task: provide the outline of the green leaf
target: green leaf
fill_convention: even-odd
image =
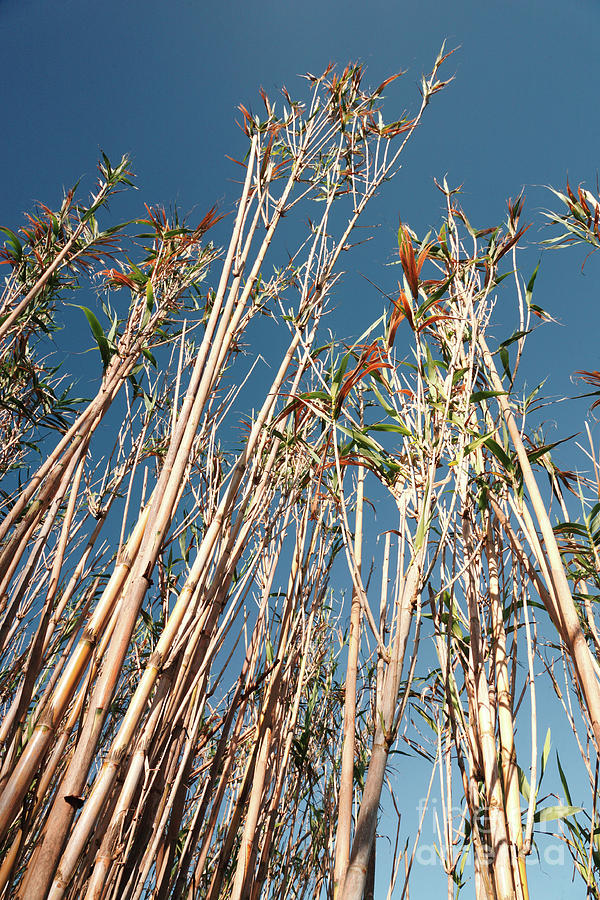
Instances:
[[[546,807],[537,811],[534,816],[534,822],[540,822],[551,821],[565,818],[569,816],[573,815],[582,811],[582,807],[557,805],[555,806]]]
[[[323,391],[317,390],[316,391],[306,392],[298,395],[298,399],[317,399],[326,401],[330,402],[331,398],[330,395]]]
[[[512,381],[512,376],[510,370],[509,355],[505,345],[500,346],[500,358],[503,366],[504,372],[509,380]]]
[[[514,472],[514,466],[512,460],[501,446],[492,438],[488,437],[485,442],[487,446],[501,463],[508,472]]]
[[[428,482],[427,486],[426,493],[423,503],[424,508],[418,524],[415,536],[415,551],[420,550],[424,543],[426,533],[432,520],[431,514],[426,521],[424,513],[426,507],[431,485]]]
[[[516,330],[511,336],[501,343],[500,347],[508,347],[513,343],[528,335],[532,330],[524,331]]]
[[[504,391],[487,391],[479,391],[472,393],[470,398],[470,402],[478,402],[482,400],[488,399],[499,396],[506,396],[508,392]]]
[[[524,402],[524,410],[527,410],[531,404],[533,400],[537,395],[548,379],[544,379],[537,387],[533,389]]]
[[[115,340],[119,323],[116,315],[116,313],[112,322],[111,327],[109,331],[107,337],[107,341],[112,349],[115,345]]]
[[[521,767],[517,765],[518,772],[519,788],[522,795],[528,803],[529,802],[530,796],[530,788],[529,783]]]
[[[155,369],[158,369],[157,361],[152,353],[147,347],[142,348],[142,353],[144,356],[151,364]]]
[[[428,310],[440,300],[454,279],[454,274],[443,283],[443,284],[428,296],[427,300],[422,303],[417,310],[416,317],[418,319],[422,318]]]
[[[551,743],[551,733],[550,728],[548,728],[542,753],[541,760],[541,772],[539,780],[538,787],[541,785],[550,751]]]
[[[413,707],[417,713],[423,718],[425,722],[429,725],[433,732],[437,734],[439,729],[438,728],[432,717],[427,714],[424,710],[417,706]]]
[[[189,557],[189,547],[186,546],[186,533],[184,530],[179,536],[179,544],[182,557],[183,561],[187,564]]]
[[[148,284],[146,283],[151,279],[140,268],[127,257],[125,257],[131,267],[131,271],[128,273],[128,277],[141,287]]]
[[[147,392],[142,389],[141,391],[144,404],[147,415],[151,415],[153,411],[157,401],[157,396],[156,392],[153,392],[152,396],[148,395]]]
[[[342,379],[346,371],[351,355],[351,351],[348,351],[343,357],[339,367],[332,378],[332,399],[335,400],[341,384]]]
[[[410,436],[411,432],[403,425],[397,425],[385,423],[369,425],[369,430],[373,431],[392,432],[398,433],[404,436]]]
[[[537,276],[541,261],[541,256],[526,287],[526,302],[528,307],[531,308],[531,300],[533,292],[535,281]]]
[[[372,439],[365,433],[355,428],[338,425],[338,429],[352,439],[358,446],[369,449],[379,455],[381,454],[382,448]]]
[[[556,757],[561,781],[565,793],[565,797],[569,805],[572,803],[571,795],[569,789],[565,774],[562,768],[559,756],[557,751]]]
[[[377,388],[373,382],[372,384],[372,388],[384,411],[402,425],[398,412],[395,409],[383,396]]]
[[[486,434],[479,436],[470,442],[466,447],[464,453],[466,455],[472,452],[487,442],[495,432],[493,431]]]
[[[530,462],[534,462],[559,445],[573,439],[578,434],[573,434],[559,441],[537,447],[527,452]]]
[[[7,241],[4,243],[9,245],[10,249],[9,248],[10,255],[14,257],[16,261],[20,261],[22,254],[22,245],[15,233],[6,227],[0,225],[0,231],[7,235]]]
[[[143,330],[148,323],[152,315],[154,307],[154,298],[152,284],[149,278],[146,284],[146,305],[141,322],[141,329]]]
[[[110,347],[99,321],[94,313],[87,307],[73,304],[84,312],[93,335],[99,347],[104,369],[108,366],[112,355]]]

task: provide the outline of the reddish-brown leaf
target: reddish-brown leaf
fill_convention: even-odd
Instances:
[[[378,96],[385,87],[399,77],[405,73],[405,71],[399,71],[399,72],[389,77],[380,84],[378,88],[373,92],[373,96]]]

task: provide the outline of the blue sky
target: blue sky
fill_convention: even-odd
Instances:
[[[243,135],[235,124],[237,104],[256,105],[260,85],[272,95],[284,83],[293,95],[304,90],[298,74],[323,70],[329,62],[363,61],[373,85],[401,68],[409,71],[387,90],[388,117],[417,106],[419,73],[429,68],[442,43],[459,48],[446,68],[456,80],[432,102],[424,124],[407,150],[401,173],[370,209],[370,221],[380,223],[375,240],[352,261],[344,290],[345,325],[357,333],[370,322],[380,297],[357,273],[364,273],[388,290],[394,289],[395,271],[384,268],[393,258],[398,215],[421,234],[439,221],[441,198],[432,181],[446,175],[450,184],[463,185],[462,202],[472,222],[482,228],[504,218],[507,198],[526,188],[526,221],[534,220],[522,258],[524,274],[529,275],[539,259],[540,210],[554,203],[545,185],[563,188],[566,179],[595,188],[600,143],[597,56],[600,34],[600,6],[596,0],[504,0],[395,2],[348,0],[279,0],[201,2],[197,0],[104,0],[100,3],[83,0],[0,0],[0,36],[4,69],[0,85],[4,126],[0,146],[0,224],[16,229],[35,199],[57,206],[63,189],[84,175],[90,187],[101,147],[112,159],[131,153],[140,191],[114,206],[121,217],[140,214],[142,202],[176,204],[185,212],[199,216],[217,201],[226,211],[235,197],[237,170],[227,158],[244,151]],[[598,369],[599,262],[593,257],[581,273],[584,251],[544,253],[535,299],[562,323],[541,329],[530,340],[524,375],[531,383],[550,377],[545,392],[556,395],[576,390],[568,379],[575,369]],[[548,414],[560,436],[580,430],[582,406],[564,404]],[[566,867],[539,880],[549,897],[573,896]],[[415,886],[428,884],[428,872],[416,873]],[[506,334],[513,328],[512,308],[506,314]],[[74,336],[65,334],[57,339],[64,349]],[[566,455],[566,465],[581,462],[575,455]],[[85,344],[90,339],[83,331],[75,336]]]
[[[256,105],[259,85],[273,95],[284,82],[293,93],[303,91],[297,74],[321,70],[330,62],[363,61],[373,85],[401,67],[409,72],[387,91],[388,114],[416,106],[418,75],[431,64],[443,40],[458,50],[446,68],[457,77],[432,103],[424,124],[405,155],[403,171],[369,213],[382,226],[365,259],[358,254],[352,265],[389,290],[395,280],[380,267],[392,258],[398,215],[421,233],[438,222],[441,198],[432,181],[446,174],[451,185],[463,184],[463,204],[471,220],[481,228],[503,219],[507,199],[526,187],[528,217],[540,223],[539,211],[552,202],[543,185],[564,186],[567,173],[573,183],[595,184],[600,133],[595,69],[600,13],[594,0],[575,0],[568,4],[535,0],[443,3],[431,0],[411,4],[373,0],[368,6],[357,0],[243,3],[236,0],[208,4],[192,0],[127,0],[40,2],[36,0],[0,0],[0,21],[4,67],[1,91],[6,125],[1,143],[0,220],[13,228],[35,199],[57,204],[61,189],[85,174],[92,181],[100,147],[116,160],[125,152],[132,154],[140,195],[130,197],[124,214],[139,214],[142,201],[177,205],[185,212],[200,213],[217,201],[226,209],[235,193],[236,167],[225,157],[243,149],[243,136],[235,124],[237,104]],[[531,379],[551,376],[549,392],[564,393],[572,370],[596,368],[594,277],[598,272],[595,258],[580,272],[583,254],[546,254],[538,282],[539,301],[563,323],[562,328],[544,329],[530,341]],[[360,304],[344,303],[356,332],[365,324]],[[361,306],[376,304],[379,296],[360,282]],[[533,270],[540,252],[536,248],[522,258],[525,275]],[[541,235],[531,228],[527,240],[532,245]],[[565,360],[564,370],[548,363]]]

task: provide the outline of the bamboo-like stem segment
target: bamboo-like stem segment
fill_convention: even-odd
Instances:
[[[424,551],[423,545],[411,560],[403,584],[398,610],[390,663],[386,671],[382,693],[383,707],[376,711],[377,720],[369,765],[348,867],[340,894],[342,900],[362,900],[376,827],[378,810],[388,757],[395,735],[394,730],[397,700],[406,648],[412,620],[413,608],[420,590]],[[426,518],[429,512],[427,507],[422,514]]]
[[[488,565],[493,647],[496,677],[498,719],[500,743],[500,757],[508,832],[511,848],[511,859],[518,900],[528,900],[528,895],[525,860],[522,854],[523,844],[518,776],[514,737],[512,699],[509,680],[503,611],[500,596],[498,566],[498,552],[495,544],[492,523],[488,521],[486,540],[486,553]]]
[[[343,738],[336,838],[334,878],[334,897],[344,880],[350,854],[354,789],[356,693],[360,635],[361,605],[357,590],[353,586],[350,625],[348,639],[348,654],[345,684]],[[361,466],[358,471],[355,524],[354,560],[358,570],[358,577],[361,578],[364,490],[365,469]]]
[[[559,608],[559,615],[564,625],[564,639],[573,660],[573,665],[582,689],[591,723],[597,749],[600,753],[600,687],[592,662],[589,648],[582,631],[577,612],[575,607],[554,533],[513,414],[506,397],[492,357],[483,338],[480,336],[480,346],[493,389],[498,392],[498,401],[519,460],[525,484],[541,531],[548,560],[553,588]]]

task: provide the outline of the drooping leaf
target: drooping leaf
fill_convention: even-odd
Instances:
[[[534,286],[540,265],[542,259],[540,258],[527,284],[526,289],[526,302],[528,307],[531,308],[531,301],[533,293]]]
[[[517,766],[518,774],[519,788],[522,795],[528,803],[529,802],[530,796],[530,788],[529,783],[523,771],[520,766]]]
[[[144,311],[141,322],[141,329],[143,330],[148,323],[152,315],[154,308],[154,295],[151,281],[149,278],[146,284],[146,302]]]
[[[142,348],[142,353],[144,356],[151,364],[155,369],[158,369],[158,365],[156,359],[150,350],[146,347]]]
[[[104,333],[99,321],[94,313],[88,308],[84,306],[75,305],[83,311],[85,315],[93,335],[99,347],[104,369],[109,365],[112,354],[109,343]]]
[[[15,233],[8,228],[0,225],[0,232],[2,232],[8,237],[5,241],[5,247],[8,243],[10,249],[8,252],[17,262],[21,260],[22,256],[22,245]]]

